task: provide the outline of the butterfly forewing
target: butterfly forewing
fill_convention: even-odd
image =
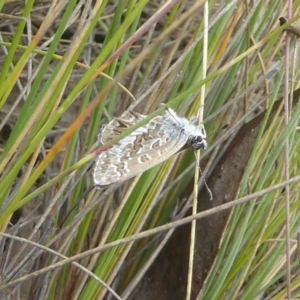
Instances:
[[[104,144],[127,129],[131,126],[139,122],[145,118],[147,116],[139,114],[138,114],[131,111],[125,111],[119,118],[115,118],[111,120],[108,124],[103,126],[101,133],[99,134],[99,138],[102,144]]]

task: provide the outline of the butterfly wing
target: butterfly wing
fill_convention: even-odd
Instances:
[[[126,137],[115,144],[110,148],[100,154],[97,159],[94,171],[94,181],[96,186],[106,186],[113,183],[123,181],[135,176],[161,163],[182,149],[186,143],[187,137],[184,131],[178,129],[178,124],[171,119],[166,111],[166,113],[153,119],[146,125],[136,130]],[[116,129],[110,127],[118,125],[112,121],[104,128],[102,134],[102,141],[107,141],[117,134]],[[133,116],[131,113],[132,122],[139,121],[146,117],[141,115]],[[128,122],[127,119],[121,119],[121,123]]]
[[[106,143],[110,140],[123,132],[131,126],[139,122],[145,118],[147,116],[133,112],[129,110],[130,111],[126,111],[118,118],[113,118],[108,124],[103,126],[101,132],[98,136],[98,138],[102,144]]]

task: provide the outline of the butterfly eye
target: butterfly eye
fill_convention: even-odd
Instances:
[[[201,148],[206,149],[207,145],[206,140],[201,136],[197,136],[193,137],[191,141],[191,145],[192,149],[197,150],[199,150]]]

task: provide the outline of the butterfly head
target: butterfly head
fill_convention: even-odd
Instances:
[[[204,127],[205,126],[200,126],[197,128],[197,132],[191,137],[190,142],[190,147],[194,150],[198,150],[202,148],[205,149],[207,148],[206,133]]]
[[[197,150],[201,149],[201,148],[205,149],[207,148],[207,144],[206,139],[202,136],[194,136],[191,141],[191,145],[192,149]]]

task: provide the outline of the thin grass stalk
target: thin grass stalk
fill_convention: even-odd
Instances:
[[[191,225],[191,237],[189,259],[189,268],[187,282],[187,287],[186,298],[187,300],[191,299],[192,287],[193,272],[194,266],[194,253],[196,233],[196,221],[194,220]],[[203,37],[204,35],[203,42],[203,61],[202,78],[205,78],[207,74],[207,64],[208,32],[208,2],[206,1],[204,8],[204,32]],[[193,215],[197,213],[198,197],[198,183],[199,179],[200,157],[200,151],[197,151],[196,156],[196,161],[194,179],[193,204],[193,209],[192,213]],[[198,114],[198,125],[203,124],[204,106],[205,100],[205,84],[201,88],[201,92],[199,104]]]
[[[285,229],[286,237],[286,275],[287,295],[287,299],[291,299],[291,261],[290,257],[291,253],[290,239],[291,235],[290,230],[290,189],[289,185],[285,187],[285,202],[286,224],[286,231]],[[285,99],[284,104],[284,122],[287,127],[290,119],[290,107],[289,90],[290,70],[289,65],[290,67],[290,36],[288,32],[286,35],[285,60],[285,74],[284,87],[285,91],[284,96]],[[288,180],[290,176],[290,172],[289,170],[290,166],[290,162],[289,139],[287,139],[284,146],[285,164],[285,179]],[[292,18],[292,1],[288,1],[288,18]]]

